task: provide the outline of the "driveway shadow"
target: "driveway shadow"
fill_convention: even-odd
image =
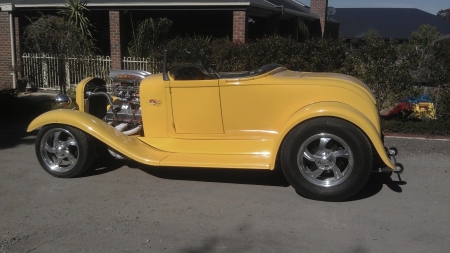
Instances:
[[[176,167],[160,167],[144,165],[130,160],[116,160],[112,159],[109,161],[101,161],[94,163],[94,169],[84,176],[95,176],[113,171],[125,165],[131,168],[138,169],[152,176],[164,179],[171,180],[210,182],[238,184],[260,185],[286,187],[290,186],[289,182],[285,178],[283,172],[278,168],[272,171],[266,170],[232,169],[204,168]],[[408,183],[401,179],[400,175],[393,173],[392,175],[388,173],[372,173],[364,187],[354,196],[344,201],[355,201],[372,197],[382,190],[384,186],[395,192],[400,193],[404,190],[400,187]]]
[[[380,173],[374,172],[376,173],[372,173],[369,179],[363,188],[354,196],[349,199],[344,201],[345,202],[350,201],[354,201],[363,199],[368,198],[375,195],[382,190],[384,186],[388,187],[391,190],[395,192],[400,193],[404,190],[400,186],[408,184],[400,178],[402,177],[398,174],[392,173]]]
[[[291,185],[289,183],[285,178],[280,168],[273,171],[263,170],[243,170],[227,169],[205,168],[158,167],[147,166],[135,163],[133,165],[126,164],[130,167],[133,167],[151,175],[157,177],[170,180],[183,180],[192,181],[211,182],[258,185],[275,186],[287,187]],[[373,196],[382,190],[384,186],[395,192],[400,193],[404,190],[400,187],[408,183],[401,179],[400,175],[385,173],[372,173],[364,187],[354,196],[344,201],[354,201],[368,198]]]
[[[122,160],[110,158],[107,159],[103,158],[96,157],[91,167],[88,171],[88,172],[80,176],[81,178],[86,177],[96,176],[111,172],[116,170],[124,166],[127,162],[126,160]]]
[[[203,168],[165,167],[155,167],[142,165],[138,165],[137,168],[144,172],[156,177],[173,180],[196,181],[241,184],[260,185],[285,187],[290,186],[280,169],[271,171],[267,170],[253,170],[231,169]]]
[[[12,148],[18,145],[27,144],[32,144],[34,143],[37,130],[27,134],[26,130],[29,124],[35,117],[51,109],[54,104],[54,98],[56,94],[37,93],[23,97],[18,97],[6,94],[0,94],[0,150],[5,149]]]
[[[4,114],[0,114],[0,150],[5,149],[12,148],[18,145],[27,144],[34,144],[36,135],[37,135],[37,130],[29,133],[26,131],[29,123],[31,122],[32,118],[27,116],[24,116],[17,120],[17,115]]]

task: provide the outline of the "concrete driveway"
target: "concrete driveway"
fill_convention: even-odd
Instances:
[[[400,153],[398,157],[405,167],[405,172],[400,179],[395,175],[388,179],[373,175],[363,191],[347,202],[331,203],[309,200],[298,195],[279,172],[263,171],[215,170],[180,168],[155,168],[122,161],[107,163],[96,162],[93,172],[84,177],[73,179],[60,179],[50,176],[40,167],[35,156],[34,146],[35,132],[30,134],[24,133],[28,122],[10,123],[4,119],[0,123],[0,252],[234,252],[448,252],[450,244],[450,141],[387,138],[386,145],[398,147]]]

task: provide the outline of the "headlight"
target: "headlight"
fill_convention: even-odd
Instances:
[[[56,103],[58,109],[65,109],[70,105],[72,101],[69,96],[68,96],[65,94],[58,94],[55,99],[55,103]]]

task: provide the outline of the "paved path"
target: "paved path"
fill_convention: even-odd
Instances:
[[[118,161],[108,164],[96,163],[94,171],[85,177],[73,179],[58,179],[47,174],[38,164],[34,151],[35,133],[25,134],[26,123],[10,124],[0,121],[0,252],[187,252],[396,252],[447,252],[450,245],[450,142],[442,141],[386,138],[387,145],[399,147],[399,160],[405,165],[405,171],[400,180],[395,175],[386,180],[373,176],[363,190],[353,199],[339,203],[329,203],[310,200],[299,196],[279,173],[262,171],[216,170],[178,168],[156,168]]]

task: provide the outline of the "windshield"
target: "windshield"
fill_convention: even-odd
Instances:
[[[197,66],[204,69],[204,65],[202,61],[203,54],[202,52],[198,53],[193,53],[185,49],[183,50],[169,50],[171,51],[166,50],[164,51],[163,68],[163,72],[164,80],[169,80],[168,74],[168,70],[169,71],[175,67],[187,64],[199,65]]]
[[[163,70],[163,77],[165,81],[169,81],[171,78],[175,80],[203,80],[207,79],[234,78],[249,78],[247,77],[262,75],[269,72],[273,72],[274,69],[286,70],[286,68],[279,64],[275,63],[266,64],[256,69],[248,71],[220,73],[216,72],[215,70],[205,63],[205,57],[202,49],[199,53],[192,53],[185,49],[181,50],[164,51]],[[170,78],[169,75],[169,70],[170,72]]]

